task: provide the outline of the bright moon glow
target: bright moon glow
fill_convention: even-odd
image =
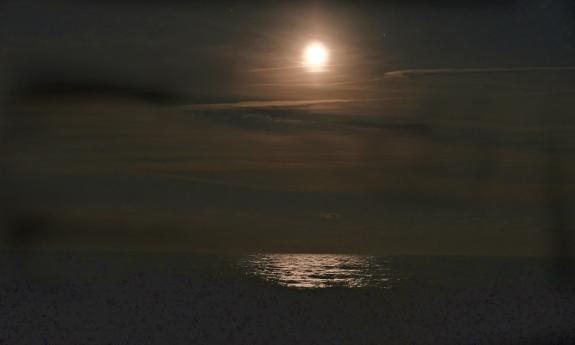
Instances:
[[[316,72],[322,71],[326,65],[328,60],[328,51],[323,44],[316,42],[308,45],[304,51],[303,62],[309,71]]]

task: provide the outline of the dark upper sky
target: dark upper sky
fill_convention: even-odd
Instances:
[[[0,4],[0,64],[2,99],[6,107],[3,129],[8,136],[4,198],[8,209],[24,214],[48,214],[51,231],[37,243],[48,246],[86,246],[89,242],[112,248],[142,247],[214,250],[277,251],[332,251],[427,254],[431,253],[544,255],[553,250],[553,222],[558,217],[569,224],[572,211],[573,131],[575,59],[575,5],[570,1],[501,1],[460,4],[451,1],[370,3],[317,2],[283,5],[273,2],[254,5],[127,2],[123,4],[19,1]],[[325,72],[311,73],[301,66],[302,51],[310,41],[322,41],[330,51],[330,64]],[[553,213],[556,199],[563,211]]]
[[[254,5],[233,5],[226,3],[187,5],[177,2],[155,4],[132,2],[121,5],[84,2],[31,2],[6,2],[2,12],[3,56],[10,66],[3,72],[25,81],[39,78],[134,84],[172,90],[183,98],[246,99],[280,99],[338,95],[358,96],[365,92],[350,94],[350,83],[379,92],[383,90],[369,81],[393,70],[419,68],[438,68],[562,66],[571,64],[575,52],[574,11],[572,1],[496,1],[462,5],[440,1],[427,5],[416,3],[400,5],[396,2],[380,4],[361,1],[355,4],[320,2],[281,5],[273,2]],[[322,40],[332,51],[332,71],[321,77],[307,75],[299,68],[301,51],[310,40]]]

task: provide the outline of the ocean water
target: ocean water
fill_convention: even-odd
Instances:
[[[238,258],[238,267],[245,275],[255,277],[271,283],[290,288],[305,288],[309,289],[334,287],[351,288],[363,288],[367,287],[378,288],[391,288],[396,279],[390,263],[388,259],[371,256],[340,254],[256,254]]]
[[[238,255],[53,252],[3,252],[0,263],[0,344],[340,344],[575,344],[575,289],[564,275],[571,271],[559,268],[554,261],[531,258],[437,257],[386,257],[340,254],[266,254]]]

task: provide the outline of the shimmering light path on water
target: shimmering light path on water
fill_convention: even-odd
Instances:
[[[244,257],[238,263],[246,274],[287,287],[304,288],[347,287],[349,288],[368,287],[390,288],[395,278],[387,260],[371,256],[336,254],[258,254]]]

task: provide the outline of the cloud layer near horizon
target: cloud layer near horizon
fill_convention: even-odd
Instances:
[[[28,102],[12,108],[14,124],[26,127],[25,118],[41,119],[43,125],[18,137],[9,166],[12,173],[9,189],[27,208],[49,210],[65,227],[76,228],[91,223],[91,236],[102,235],[104,243],[110,227],[126,228],[128,236],[145,228],[151,239],[162,234],[194,249],[257,250],[303,250],[424,253],[457,253],[502,254],[546,253],[544,226],[548,196],[549,164],[559,164],[562,174],[569,176],[575,171],[571,158],[575,145],[570,134],[575,128],[569,113],[574,100],[561,94],[526,97],[533,91],[500,87],[487,93],[483,85],[476,85],[472,74],[457,87],[430,80],[423,91],[413,92],[410,98],[384,98],[261,101],[183,106],[160,106],[131,101],[70,99]],[[562,180],[562,192],[571,196],[575,191],[571,180]],[[446,243],[429,249],[428,244],[439,238]],[[556,161],[549,161],[549,152],[557,152]],[[83,240],[70,235],[61,234],[70,241]],[[543,127],[541,114],[551,114]],[[525,239],[520,247],[516,246],[518,236]],[[495,248],[490,245],[495,241],[502,244]]]

